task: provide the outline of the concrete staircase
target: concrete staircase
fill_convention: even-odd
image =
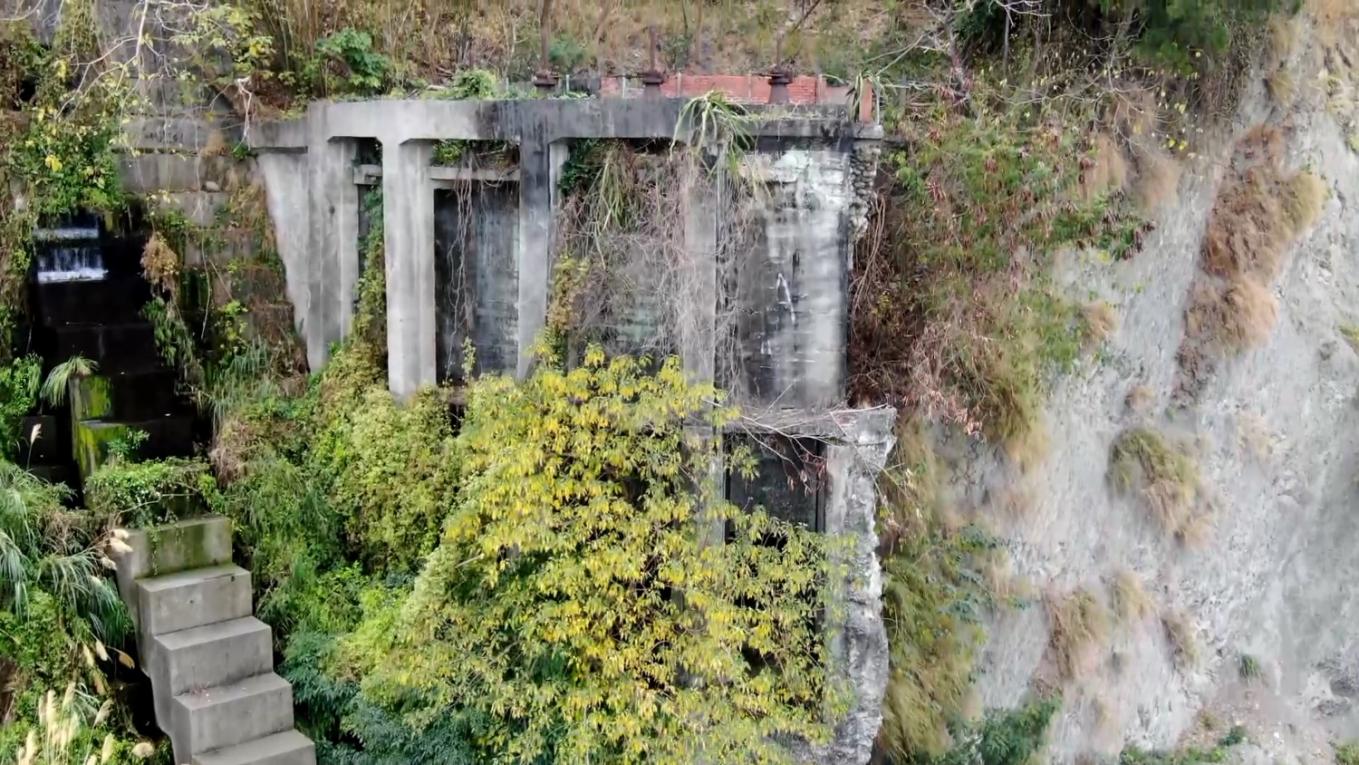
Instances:
[[[119,589],[136,623],[143,670],[151,678],[157,723],[171,736],[176,763],[198,765],[315,765],[314,743],[295,730],[291,684],[273,672],[271,627],[252,616],[251,573],[231,562],[231,523],[223,517],[208,517],[130,533],[126,541],[130,549],[117,559]]]

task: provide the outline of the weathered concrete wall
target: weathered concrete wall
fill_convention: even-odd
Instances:
[[[465,340],[475,348],[476,371],[496,371],[516,368],[518,352],[517,304],[518,298],[518,185],[508,182],[468,181],[448,190],[435,191],[435,245],[437,374],[440,380],[461,380]]]
[[[735,258],[737,348],[739,376],[730,382],[744,405],[772,408],[825,408],[843,399],[848,317],[847,309],[851,202],[855,192],[850,181],[850,153],[837,146],[799,140],[779,143],[747,160],[760,188],[754,230],[743,235],[752,245]]]

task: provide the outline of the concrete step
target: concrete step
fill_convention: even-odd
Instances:
[[[193,765],[316,765],[315,747],[312,741],[296,730],[288,730],[248,742],[198,755],[193,759]]]
[[[245,617],[152,637],[150,665],[170,695],[176,696],[187,692],[224,685],[272,671],[272,647],[270,626],[253,617]]]
[[[134,317],[120,321],[107,320],[96,324],[78,325],[66,325],[54,328],[56,358],[65,359],[78,354],[99,362],[101,374],[109,375],[125,370],[140,370],[160,362],[161,357],[156,344],[153,326],[145,319]]]
[[[112,275],[99,281],[40,284],[34,287],[34,311],[39,323],[47,326],[60,327],[74,321],[134,321],[141,318],[141,309],[151,297],[149,284],[138,274]]]
[[[128,551],[114,554],[117,562],[117,580],[120,593],[134,619],[138,620],[139,612],[137,602],[136,581],[145,577],[155,577],[197,568],[229,564],[232,560],[232,528],[230,519],[220,516],[209,516],[164,525],[152,530],[130,530],[125,540]]]
[[[231,684],[176,695],[173,701],[171,738],[174,744],[176,762],[189,762],[195,754],[233,746],[292,729],[294,722],[291,686],[285,679],[273,673],[251,677]]]
[[[138,627],[143,639],[213,623],[251,616],[251,578],[248,571],[231,563],[139,580],[137,584],[138,598]]]

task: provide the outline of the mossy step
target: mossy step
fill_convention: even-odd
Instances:
[[[139,456],[149,458],[186,455],[192,451],[192,418],[185,416],[166,416],[158,418],[130,421],[85,420],[74,423],[72,431],[73,455],[83,482],[108,459],[110,443],[120,438],[126,438],[132,429],[147,433],[147,439],[138,451]]]
[[[136,600],[136,581],[143,578],[166,575],[194,569],[230,564],[232,549],[232,528],[230,519],[220,516],[205,516],[146,529],[129,529],[125,542],[127,550],[116,556],[117,578],[120,593],[134,617],[139,613]]]
[[[176,373],[168,369],[120,375],[112,381],[104,375],[93,375],[68,382],[68,400],[70,404],[72,422],[98,419],[114,421],[148,420],[175,414],[188,414],[189,408],[179,396]]]

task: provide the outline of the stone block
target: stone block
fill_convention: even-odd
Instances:
[[[148,194],[159,191],[198,191],[203,187],[199,159],[195,156],[158,153],[122,157],[121,163],[121,177],[125,191],[137,194]]]
[[[197,155],[206,148],[220,152],[227,151],[240,139],[239,129],[231,130],[225,129],[214,121],[190,116],[147,116],[134,119],[123,127],[129,146],[142,151],[159,152],[174,152]]]
[[[194,191],[182,191],[178,192],[169,192],[157,200],[159,209],[181,213],[190,223],[200,227],[207,227],[215,225],[217,213],[229,202],[229,194],[222,192]]]
[[[242,618],[251,614],[251,577],[249,572],[238,566],[226,564],[138,580],[137,585],[139,632],[144,636],[154,636],[232,619]]]
[[[73,456],[77,465],[82,482],[95,472],[108,458],[110,443],[122,437],[126,437],[133,428],[125,423],[107,422],[99,420],[86,420],[73,423],[72,435],[73,439]]]
[[[315,747],[312,741],[296,730],[289,730],[237,745],[196,756],[193,760],[193,765],[316,765]]]
[[[195,754],[240,744],[292,729],[294,722],[291,685],[277,674],[270,673],[245,679],[229,685],[215,687],[178,695],[173,700],[171,735],[177,762],[187,762]]]

